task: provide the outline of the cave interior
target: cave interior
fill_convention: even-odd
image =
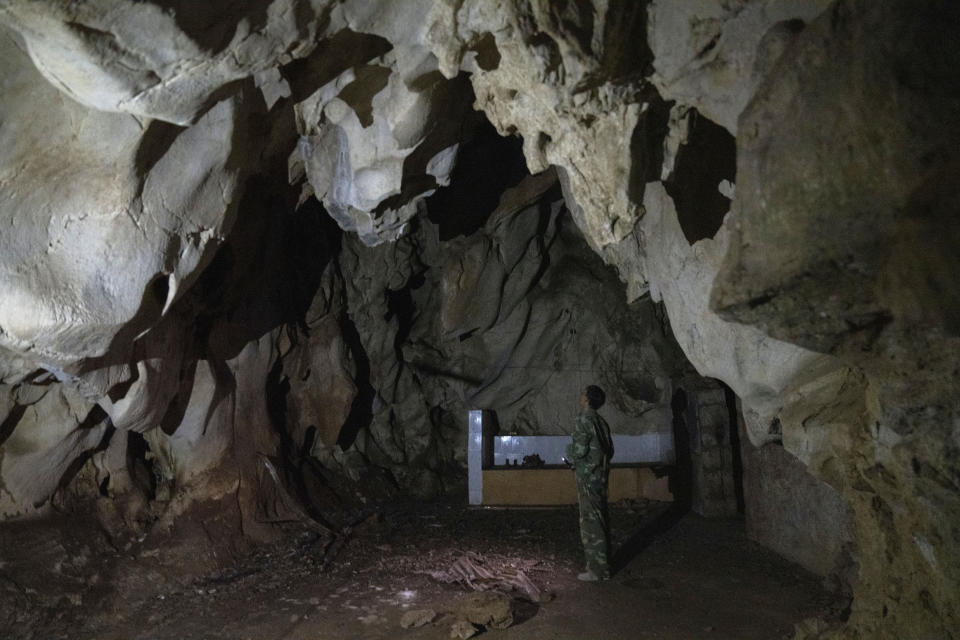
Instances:
[[[256,0],[191,3],[178,0],[0,0],[0,638],[267,638],[279,640],[425,638],[958,640],[960,619],[960,244],[960,6],[950,0],[690,0]],[[564,458],[586,385],[600,385],[616,449],[609,479],[610,580],[583,583],[577,483]]]

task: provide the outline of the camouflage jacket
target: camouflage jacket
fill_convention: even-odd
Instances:
[[[605,420],[593,409],[585,409],[578,415],[572,443],[567,447],[566,453],[568,460],[572,463],[577,474],[582,475],[598,472],[606,473],[609,468],[609,464],[614,452],[613,444],[609,426]]]

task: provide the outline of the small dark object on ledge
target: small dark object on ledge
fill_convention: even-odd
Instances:
[[[534,454],[524,456],[521,466],[527,468],[537,468],[545,466],[545,462],[538,454],[534,453]]]

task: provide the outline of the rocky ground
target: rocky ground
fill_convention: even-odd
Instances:
[[[487,567],[519,567],[542,594],[537,603],[511,592],[512,624],[504,629],[474,625],[467,627],[486,637],[515,639],[656,638],[666,640],[696,638],[762,639],[790,637],[794,624],[810,616],[835,614],[840,607],[823,589],[817,578],[746,540],[741,520],[706,520],[690,514],[677,520],[668,507],[655,503],[620,504],[611,510],[619,570],[609,584],[584,584],[574,578],[580,562],[574,509],[514,510],[464,509],[460,500],[429,504],[393,504],[382,507],[357,524],[341,545],[315,533],[292,533],[284,542],[255,550],[224,571],[190,581],[163,580],[150,550],[120,549],[74,542],[82,521],[67,527],[7,525],[0,531],[3,558],[0,567],[0,637],[14,639],[305,639],[447,638],[470,605],[470,590],[458,584],[440,582],[430,574],[448,570],[466,553]]]

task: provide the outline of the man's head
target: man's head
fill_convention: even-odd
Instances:
[[[590,385],[585,388],[582,397],[588,407],[597,410],[605,403],[605,394],[602,389],[594,385]]]

